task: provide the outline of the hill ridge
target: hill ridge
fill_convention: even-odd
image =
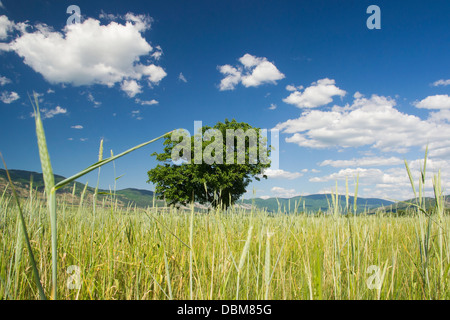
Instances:
[[[296,203],[300,212],[304,209],[310,212],[315,211],[326,211],[332,202],[331,193],[327,194],[314,194],[289,198],[282,198],[272,197],[264,199],[262,198],[240,199],[236,204],[246,207],[254,203],[257,208],[261,209],[265,209],[270,212],[277,212],[280,207],[293,213]],[[137,188],[129,187],[121,189],[115,191],[117,199],[125,205],[135,205],[139,207],[153,206],[154,191]],[[29,190],[30,177],[33,176],[33,187],[40,191],[44,191],[44,185],[42,173],[27,170],[15,169],[9,170],[13,182],[25,190]],[[406,201],[396,202],[379,198],[367,198],[357,197],[357,212],[369,211],[373,211],[378,208],[400,205]],[[75,194],[80,195],[86,184],[75,181]],[[2,186],[2,179],[5,186],[7,178],[5,169],[0,169],[0,189]],[[72,193],[74,184],[72,183],[60,189],[64,193]],[[341,207],[346,205],[346,195],[339,194],[339,202]],[[65,177],[61,175],[55,174],[55,182],[63,181]],[[354,196],[349,195],[349,205],[352,209],[354,201]],[[95,192],[95,188],[88,186],[87,193],[91,195]],[[154,199],[158,206],[165,206],[164,201]],[[99,189],[102,194],[108,194],[111,190]]]

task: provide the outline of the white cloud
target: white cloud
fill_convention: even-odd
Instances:
[[[434,122],[438,123],[447,122],[445,121],[450,122],[450,109],[445,109],[435,112],[430,112],[428,120]]]
[[[75,125],[70,127],[73,129],[77,129],[79,130],[83,129],[83,126],[82,125]]]
[[[101,102],[96,101],[94,97],[91,93],[88,93],[88,100],[93,103],[94,103],[94,106],[97,107],[102,104],[101,103]]]
[[[269,110],[275,110],[277,107],[277,105],[272,103],[269,108]]]
[[[432,86],[445,86],[450,85],[450,79],[444,80],[445,79],[441,79],[437,81],[436,80],[433,84],[432,82]]]
[[[257,58],[248,54],[246,54],[239,60],[247,69],[251,70],[251,74],[247,74],[242,77],[242,84],[246,87],[256,87],[264,83],[270,83],[275,84],[277,80],[281,80],[285,77],[275,66],[274,64],[270,62],[265,58]]]
[[[154,84],[158,84],[167,74],[164,70],[164,69],[160,67],[153,64],[145,66],[143,65],[137,65],[135,69],[139,72],[137,76],[139,80],[141,74],[148,77],[148,84],[151,88]]]
[[[11,83],[11,80],[3,76],[0,76],[0,86],[3,86],[7,84]]]
[[[14,22],[9,20],[7,16],[3,15],[1,15],[0,18],[0,40],[4,40],[7,39],[9,33],[15,29],[15,25]]]
[[[61,106],[56,106],[56,108],[52,109],[48,109],[44,108],[39,110],[41,114],[43,119],[47,119],[52,118],[57,115],[60,114],[67,114],[67,109],[59,107]],[[30,116],[33,117],[35,116],[34,113],[30,113]]]
[[[155,52],[151,55],[155,60],[159,60],[163,54],[162,48],[158,45],[157,47],[156,45],[156,49]]]
[[[116,15],[104,12],[102,9],[100,15],[99,13],[99,18],[102,19],[111,21],[115,21],[119,19],[120,17],[120,15]]]
[[[5,9],[5,7],[1,0],[0,1],[0,8]]]
[[[136,97],[135,102],[142,105],[155,105],[159,103],[158,101],[154,99],[146,101],[142,100],[138,98],[137,99]]]
[[[414,102],[414,104],[417,108],[434,109],[450,109],[450,96],[446,95],[435,95],[433,96],[429,96],[424,99],[423,100]]]
[[[333,101],[332,96],[345,96],[346,91],[342,90],[335,86],[335,80],[326,78],[313,83],[302,92],[298,89],[292,86],[288,86],[286,89],[292,92],[287,98],[283,99],[284,102],[290,104],[297,106],[299,108],[314,108],[325,105]]]
[[[301,195],[294,189],[286,189],[282,187],[278,187],[274,186],[276,187],[271,188],[271,192],[273,193],[275,197],[284,198],[290,198]]]
[[[356,93],[352,96],[356,99],[359,99],[363,97],[363,96],[364,95],[359,92],[354,92]]]
[[[448,158],[450,157],[450,146],[446,146],[442,147],[439,147],[429,150],[429,154],[431,158],[432,157],[443,159]]]
[[[131,98],[132,98],[137,94],[141,93],[142,91],[142,86],[141,86],[134,80],[124,80],[121,85],[121,90],[122,90]]]
[[[44,116],[42,117],[45,119],[53,118],[56,115],[61,114],[65,114],[67,113],[67,109],[63,108],[59,107],[61,106],[56,106],[56,108],[48,110],[46,109],[42,109],[41,112],[43,112]]]
[[[188,82],[184,75],[182,74],[184,73],[180,73],[178,77],[178,79],[184,82],[185,83],[187,83]]]
[[[134,110],[131,112],[132,118],[135,118],[137,120],[142,120],[143,118],[144,117],[140,116],[140,110]]]
[[[221,91],[230,90],[234,90],[235,86],[241,81],[241,71],[229,65],[224,65],[219,67],[219,71],[226,76],[225,78],[221,80],[220,87],[219,87]]]
[[[265,175],[269,178],[273,178],[290,179],[288,180],[296,179],[303,176],[303,174],[298,172],[291,172],[280,169],[275,170],[269,168],[264,171],[264,175]]]
[[[47,94],[51,94],[56,92],[50,88],[47,90]]]
[[[384,152],[394,151],[400,153],[407,152],[411,146],[425,147],[429,143],[430,150],[450,146],[448,138],[450,134],[450,124],[443,123],[427,120],[423,120],[416,116],[403,113],[394,108],[396,102],[390,98],[374,95],[370,99],[364,98],[356,98],[352,105],[347,105],[343,107],[334,106],[331,111],[310,110],[304,111],[299,118],[289,120],[283,123],[279,123],[275,128],[292,135],[286,138],[286,142],[295,143],[303,147],[318,148],[341,147],[345,148],[352,147],[371,146]]]
[[[383,183],[392,182],[387,179],[383,171],[379,169],[369,168],[347,168],[339,171],[326,176],[320,177],[315,177],[308,180],[311,182],[323,182],[340,180],[344,180],[347,178],[355,178],[359,175],[360,181],[375,183]]]
[[[376,197],[394,200],[403,200],[413,197],[412,187],[405,167],[401,168],[396,167],[384,169],[374,168],[346,168],[325,176],[312,178],[308,181],[320,183],[327,182],[333,183],[336,181],[344,181],[347,177],[350,183],[356,181],[356,177],[359,175],[360,196],[365,197]],[[429,157],[427,160],[427,166],[425,184],[425,196],[433,196],[433,178],[441,169],[441,180],[444,191],[450,187],[450,172],[444,170],[450,166],[450,161],[445,159],[437,159]],[[418,188],[418,182],[421,176],[420,169],[423,165],[423,159],[409,160],[409,166],[415,183],[416,191]]]
[[[9,104],[19,99],[21,97],[15,92],[9,92],[5,91],[1,93],[0,100],[1,101],[6,104]]]
[[[266,57],[256,57],[247,53],[239,59],[240,64],[236,67],[229,65],[223,65],[218,67],[219,71],[226,77],[222,79],[219,87],[221,91],[232,90],[240,83],[246,87],[257,87],[265,83],[275,84],[279,80],[285,78],[285,75],[280,72],[273,63],[268,61]]]
[[[10,45],[7,43],[0,42],[0,52],[3,51],[11,51]]]
[[[66,26],[61,32],[55,31],[45,25],[34,25],[34,32],[29,32],[22,28],[22,34],[10,43],[9,47],[24,59],[24,63],[40,74],[51,83],[67,83],[77,86],[99,84],[111,87],[124,81],[136,81],[147,80],[149,87],[157,84],[166,76],[166,72],[160,67],[153,64],[144,64],[140,62],[142,58],[150,58],[154,50],[141,34],[150,27],[151,18],[143,15],[135,15],[128,13],[122,18],[126,21],[123,25],[112,20],[108,25],[101,25],[99,20],[88,18],[81,23]]]
[[[358,159],[354,158],[350,160],[326,160],[320,163],[320,166],[344,167],[358,167],[379,166],[389,166],[396,165],[404,163],[402,159],[395,157],[386,158],[378,157],[366,157]]]
[[[293,85],[287,85],[285,89],[288,91],[294,92],[293,91],[301,90],[305,87],[302,86],[296,87]]]

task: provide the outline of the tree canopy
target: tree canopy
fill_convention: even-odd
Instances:
[[[163,153],[152,153],[160,163],[148,172],[148,182],[154,183],[156,187],[156,193],[167,201],[169,205],[189,203],[193,200],[202,204],[210,204],[214,207],[220,206],[225,208],[233,204],[246,192],[246,188],[253,179],[259,181],[261,177],[268,179],[263,173],[264,169],[271,167],[269,157],[271,148],[267,146],[267,140],[263,131],[246,123],[225,119],[224,123],[218,122],[214,127],[204,126],[200,130],[192,136],[185,130],[178,130],[165,137]]]

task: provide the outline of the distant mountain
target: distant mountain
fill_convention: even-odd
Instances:
[[[31,179],[33,185],[33,189],[43,192],[45,187],[42,173],[22,170],[9,170],[11,178],[19,194],[26,196],[28,195]],[[130,188],[119,190],[116,191],[116,198],[123,206],[134,205],[141,207],[152,206],[154,193],[153,191]],[[75,184],[75,196],[79,198],[85,187],[85,184],[79,182],[75,182],[67,185],[58,190],[58,193],[73,193]],[[0,194],[2,193],[8,181],[5,169],[0,169]],[[99,195],[98,198],[100,201],[114,191],[99,189],[98,191]],[[86,194],[88,197],[93,195],[95,191],[94,187],[88,185],[86,189]],[[58,175],[54,175],[55,179],[55,184],[65,179],[65,177]],[[161,206],[165,203],[158,199],[155,203]]]
[[[270,198],[266,199],[258,198],[241,200],[236,203],[245,209],[249,209],[253,203],[256,208],[267,210],[269,212],[278,212],[279,209],[284,212],[295,212],[296,206],[298,212],[306,211],[309,212],[327,211],[332,202],[332,198],[331,194],[315,194],[306,196],[299,196],[291,198]],[[153,206],[154,191],[131,188],[121,189],[116,191],[116,198],[122,206],[126,206],[149,207]],[[25,197],[29,194],[30,181],[32,176],[33,184],[33,188],[43,193],[44,189],[44,184],[43,175],[40,173],[22,170],[9,170],[10,174],[19,194]],[[387,211],[395,212],[404,210],[408,207],[408,203],[414,203],[414,199],[396,203],[391,201],[377,198],[363,198],[357,197],[357,213],[365,212],[374,213],[377,208],[383,208]],[[4,189],[7,183],[6,171],[0,168],[0,197]],[[74,190],[74,182],[60,189],[57,194],[72,194]],[[85,186],[83,183],[75,182],[75,197],[79,198]],[[99,193],[98,200],[101,201],[110,195],[111,190],[98,189]],[[346,204],[346,199],[344,195],[338,195],[340,208],[344,208]],[[95,188],[89,185],[86,189],[86,197],[90,197],[94,194]],[[430,198],[426,198],[427,207],[434,206],[434,199]],[[55,175],[55,182],[58,183],[66,178],[59,175]],[[159,208],[165,205],[163,201],[155,199],[155,203]],[[349,195],[349,206],[353,209],[354,197]],[[446,202],[450,204],[450,196],[446,196]],[[197,205],[197,209],[206,208],[205,206]]]
[[[130,204],[134,204],[139,207],[147,207],[153,205],[153,200],[154,192],[152,191],[132,188],[122,189],[123,190],[116,191],[116,196],[124,202]],[[162,202],[159,200],[157,200],[158,206],[161,206]]]
[[[258,208],[264,208],[270,212],[276,212],[280,209],[287,212],[294,212],[297,206],[299,212],[305,211],[310,212],[327,211],[330,206],[333,202],[331,194],[312,194],[314,195],[303,196],[299,196],[291,198],[270,198],[266,199],[258,198],[243,200],[243,203],[248,204],[254,203]],[[363,198],[357,197],[357,212],[369,211],[379,207],[383,207],[393,205],[394,202],[382,199],[374,198]],[[338,195],[339,206],[343,209],[346,205],[346,197],[343,195]],[[349,207],[353,209],[354,200],[354,196],[349,196]]]
[[[415,204],[418,204],[418,199],[416,198],[406,200],[395,203],[392,205],[385,207],[386,212],[392,212],[402,214],[404,214],[406,210],[411,209],[415,209]],[[423,197],[424,205],[427,210],[432,208],[436,206],[436,202],[435,198],[427,197]],[[444,196],[444,200],[445,204],[446,212],[448,212],[448,208],[450,208],[450,195],[446,195],[448,196]]]

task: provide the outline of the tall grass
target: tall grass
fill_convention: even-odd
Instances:
[[[100,145],[99,161],[69,178],[62,181],[55,185],[54,177],[46,140],[46,138],[40,113],[37,94],[33,93],[34,101],[30,97],[30,101],[33,106],[38,146],[45,187],[45,192],[47,200],[47,206],[50,218],[51,226],[51,235],[52,239],[51,243],[52,253],[52,283],[51,296],[55,301],[57,298],[57,283],[58,273],[57,269],[58,263],[57,248],[58,242],[56,196],[56,191],[60,188],[70,183],[96,169],[100,169],[104,165],[129,153],[141,148],[162,138],[171,132],[162,136],[134,147],[118,155],[103,160],[103,140]],[[93,210],[95,215],[98,184],[93,198],[94,208]],[[41,293],[40,280],[37,281],[39,292]],[[17,201],[18,201],[17,195],[13,192]],[[24,230],[26,229],[25,224],[22,223]],[[21,209],[18,202],[19,210]],[[41,294],[41,298],[45,297]],[[83,196],[86,189],[84,189]]]
[[[449,261],[448,228],[442,233],[442,259],[439,244],[440,227],[436,224],[431,224],[427,268],[427,282],[424,283],[420,249],[416,233],[422,222],[415,216],[398,217],[387,215],[351,216],[352,236],[348,227],[348,218],[344,215],[337,217],[323,214],[319,216],[300,214],[271,216],[265,211],[255,210],[253,214],[235,207],[227,212],[194,213],[191,220],[191,213],[173,208],[168,211],[155,208],[142,209],[120,208],[111,215],[110,208],[98,207],[96,216],[92,216],[92,206],[86,203],[80,211],[65,204],[61,196],[57,198],[58,212],[66,211],[58,224],[58,298],[63,299],[305,299],[450,299],[448,276]],[[5,223],[1,225],[0,276],[14,284],[14,271],[18,274],[17,289],[8,289],[1,283],[0,299],[39,299],[30,266],[30,256],[22,255],[22,263],[16,265],[14,260],[17,241],[17,206],[13,206],[8,195],[0,204],[1,211],[8,210]],[[47,218],[46,207],[40,204],[34,192],[32,211],[23,212],[37,266],[46,295],[51,295],[50,287],[52,270],[50,222]],[[66,284],[70,276],[66,272],[70,265],[79,266],[81,271],[81,290],[69,290]],[[371,265],[379,267],[383,287],[371,290],[367,285]],[[89,246],[93,222],[97,227],[93,236],[93,247]],[[442,216],[443,224],[448,226],[449,216]],[[26,199],[22,206],[27,207],[32,200]],[[144,211],[156,218],[149,219]],[[349,239],[353,236],[353,249]]]

